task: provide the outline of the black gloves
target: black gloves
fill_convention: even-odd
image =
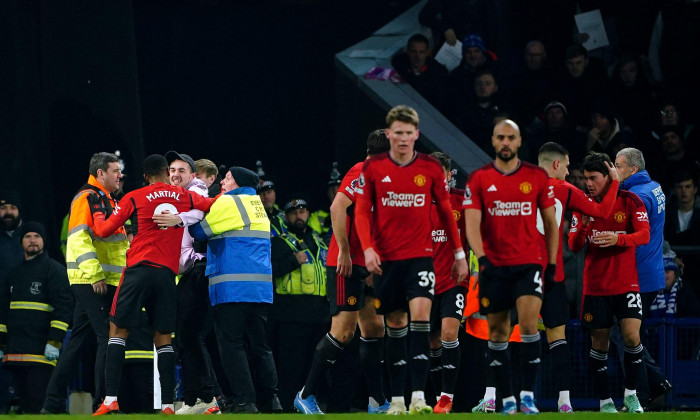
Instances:
[[[89,193],[87,199],[91,213],[93,216],[97,213],[103,213],[105,217],[107,217],[107,213],[106,209],[103,204],[101,197],[97,194]]]

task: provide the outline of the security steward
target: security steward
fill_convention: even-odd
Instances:
[[[97,352],[95,364],[95,393],[93,400],[93,407],[97,406],[105,396],[105,362],[108,337],[108,317],[115,291],[126,264],[126,253],[129,245],[124,227],[120,227],[114,234],[107,238],[101,238],[95,234],[95,228],[88,200],[90,196],[98,198],[108,216],[117,204],[110,194],[119,190],[122,176],[118,157],[111,153],[101,152],[93,155],[90,160],[88,180],[74,197],[71,205],[69,221],[69,235],[67,240],[66,259],[67,272],[75,302],[71,335],[63,350],[63,354],[53,373],[46,392],[46,398],[42,412],[46,414],[57,413],[65,413],[66,390],[76,373],[81,356],[81,348],[84,341],[96,336],[97,342]]]
[[[209,297],[214,313],[214,323],[224,370],[236,401],[225,410],[234,413],[250,413],[282,411],[276,393],[277,379],[273,357],[264,337],[269,308],[273,299],[270,248],[270,224],[263,205],[256,191],[259,181],[258,174],[243,167],[231,167],[221,182],[222,194],[215,202],[203,221],[189,228],[190,233],[194,239],[202,241],[207,240],[207,264],[205,273],[209,278]],[[249,356],[256,374],[255,386],[249,367]]]
[[[271,235],[273,237],[283,234],[285,229],[283,213],[276,201],[276,191],[274,182],[270,180],[261,180],[257,188],[258,193],[265,209],[267,215],[270,221]]]
[[[327,208],[317,210],[311,213],[309,219],[308,224],[322,239],[327,246],[329,245],[333,232],[331,218],[330,207],[325,207]],[[338,163],[333,161],[333,166],[327,186],[326,193],[328,200],[328,205],[332,204],[341,183],[341,175],[337,168]]]
[[[296,197],[284,206],[286,228],[283,234],[272,238],[272,270],[275,287],[275,298],[273,306],[273,321],[268,332],[268,341],[272,347],[277,365],[282,406],[287,411],[293,411],[293,402],[297,391],[303,387],[312,362],[316,344],[328,330],[330,318],[326,287],[326,272],[325,265],[327,248],[319,236],[308,226],[309,213],[307,201]]]
[[[69,325],[73,307],[69,283],[64,267],[59,263],[50,258],[44,250],[45,229],[41,223],[29,222],[22,225],[20,235],[24,258],[21,264],[10,270],[0,286],[0,345],[4,350],[3,362],[5,368],[9,370],[12,376],[16,393],[19,399],[20,413],[39,413],[42,407],[48,382],[59,355],[59,350]]]

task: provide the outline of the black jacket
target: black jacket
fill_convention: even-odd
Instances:
[[[56,361],[50,362],[44,358],[45,347],[48,341],[62,342],[68,328],[73,311],[73,302],[69,283],[65,267],[48,257],[47,253],[43,252],[30,260],[25,260],[18,266],[10,270],[6,278],[0,284],[0,344],[6,344],[4,362],[9,364],[32,365],[37,363],[55,365]]]

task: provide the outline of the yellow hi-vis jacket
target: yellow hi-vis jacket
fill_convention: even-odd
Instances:
[[[109,194],[93,175],[90,175],[87,183],[73,200],[70,212],[66,250],[66,262],[68,278],[71,284],[92,284],[104,279],[108,285],[117,286],[126,265],[126,253],[129,245],[124,227],[120,227],[114,234],[107,238],[101,238],[95,234],[93,219],[87,199],[89,194],[99,194],[106,206],[107,202],[113,209],[116,204]]]

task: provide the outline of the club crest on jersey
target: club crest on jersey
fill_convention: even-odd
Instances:
[[[427,181],[426,177],[424,175],[420,174],[419,174],[415,176],[413,180],[415,184],[419,187],[421,187],[425,185]]]
[[[621,211],[619,211],[615,213],[613,217],[616,222],[621,223],[625,221],[626,217],[625,213]]]
[[[584,316],[584,320],[587,322],[591,322],[593,319],[593,315],[590,313],[586,313]]]
[[[487,308],[490,304],[490,302],[488,298],[483,297],[482,299],[481,297],[481,303],[482,307]]]
[[[532,184],[526,181],[522,183],[519,186],[520,191],[524,194],[528,194],[532,191],[533,187]]]
[[[41,293],[40,286],[41,288],[42,283],[40,282],[32,282],[30,289],[30,293],[34,294],[32,295],[37,295]]]
[[[381,307],[381,303],[380,299],[376,298],[374,300],[374,305],[376,309],[379,309]]]
[[[352,296],[350,296],[347,300],[348,304],[352,306],[356,304],[357,302],[357,301],[356,297]]]
[[[461,217],[461,212],[457,210],[454,210],[452,211],[455,221],[458,221]]]

